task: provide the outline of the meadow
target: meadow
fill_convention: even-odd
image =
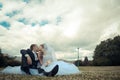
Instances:
[[[69,75],[61,76],[50,77],[40,76],[33,76],[25,75],[11,74],[0,74],[0,80],[120,80],[120,66],[109,66],[105,67],[105,66],[100,67],[90,66],[85,67],[83,66],[84,67],[79,67],[79,68],[81,72],[80,74]],[[1,68],[0,70],[2,70]]]

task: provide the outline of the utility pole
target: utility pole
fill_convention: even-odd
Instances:
[[[79,67],[79,49],[81,48],[77,48],[78,52],[78,64],[77,64]]]

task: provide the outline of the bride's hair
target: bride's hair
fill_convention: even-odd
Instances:
[[[44,58],[43,59],[45,63],[46,61],[44,60],[47,60],[47,59],[52,61],[57,61],[54,50],[49,44],[43,43],[45,44],[40,44],[40,45],[43,49],[43,53],[44,57],[46,57],[46,59]]]
[[[40,45],[44,50],[47,50],[48,48],[47,44],[44,43]]]
[[[40,44],[40,45],[43,49],[42,54],[45,55],[45,50],[44,52],[45,48],[45,44]]]
[[[44,44],[40,44],[41,47],[44,48]]]

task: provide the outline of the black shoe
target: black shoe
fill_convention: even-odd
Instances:
[[[59,69],[59,66],[57,65],[49,72],[44,72],[44,75],[50,77],[52,77],[56,75]]]
[[[30,72],[26,72],[27,75],[31,75],[31,73]]]
[[[21,67],[21,70],[25,72],[27,75],[31,75],[31,74],[28,67]]]
[[[38,68],[38,72],[39,74],[45,72],[44,69],[40,68]]]

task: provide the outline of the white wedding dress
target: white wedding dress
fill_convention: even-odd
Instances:
[[[43,64],[44,62],[43,66],[40,67],[42,68],[46,71],[48,72],[52,70],[53,68],[53,66],[54,68],[56,64],[57,66],[58,64],[59,68],[57,75],[67,75],[74,74],[78,74],[81,72],[79,70],[74,64],[65,62],[63,61],[57,61],[56,56],[55,58],[54,50],[48,45],[46,44],[44,45],[45,49],[45,53],[46,53],[43,58]],[[16,74],[25,74],[22,70],[21,72],[20,66],[11,67],[10,66],[6,67],[4,70],[0,71],[3,73]],[[30,69],[31,74],[34,75],[41,75],[43,74],[39,74],[37,69]],[[48,60],[52,62],[46,67],[44,66],[45,64]]]

